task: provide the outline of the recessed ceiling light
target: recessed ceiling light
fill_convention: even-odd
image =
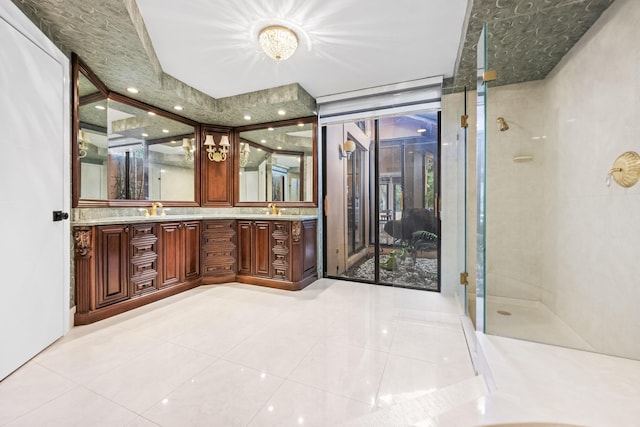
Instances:
[[[300,127],[303,127],[304,125],[304,123],[298,123],[299,128]]]
[[[101,105],[96,105],[95,108],[100,110],[104,110],[107,108]]]
[[[176,141],[171,141],[172,144],[176,144],[178,142]]]
[[[272,131],[275,129],[273,127],[269,127],[268,130],[268,131]]]
[[[169,130],[165,129],[162,129],[162,132],[165,133],[169,133]]]
[[[244,119],[247,120],[251,120],[251,116],[249,115],[244,115]]]
[[[141,136],[146,137],[150,136],[146,133],[142,133]]]
[[[418,133],[422,133],[426,132],[426,129],[422,128],[421,128],[417,130]]]
[[[148,115],[154,116],[157,114],[155,113],[151,111],[150,112],[149,110]]]
[[[265,143],[268,142],[264,139],[261,139],[260,141],[261,143]]]
[[[284,110],[278,110],[278,115],[285,115],[286,113],[286,111]]]
[[[175,105],[174,108],[174,109],[179,111],[183,110],[183,106],[179,105]]]
[[[257,148],[257,151],[264,151],[260,148]]]
[[[137,88],[133,87],[128,87],[127,90],[129,92],[135,94],[139,93],[139,90]]]
[[[283,148],[280,146],[278,146],[277,149],[279,149],[279,150]]]

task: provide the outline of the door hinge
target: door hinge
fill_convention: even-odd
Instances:
[[[463,128],[467,128],[468,126],[468,120],[469,116],[467,115],[461,115],[461,127]]]
[[[468,272],[463,272],[461,273],[460,274],[460,284],[465,286],[469,286],[468,277],[469,276]]]
[[[489,82],[497,80],[497,74],[496,70],[488,70],[483,72],[483,82]]]

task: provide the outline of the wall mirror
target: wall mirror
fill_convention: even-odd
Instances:
[[[316,120],[312,118],[247,127],[237,129],[236,138],[237,168],[237,182],[236,205],[257,206],[265,205],[271,202],[292,206],[315,206],[317,201],[316,192],[317,170],[315,154],[316,148]]]
[[[145,205],[147,201],[161,201],[167,205],[180,206],[190,206],[199,204],[197,179],[198,175],[197,124],[183,118],[109,91],[79,58],[75,57],[77,89],[75,114],[74,149],[76,161],[74,165],[74,206],[128,206]]]

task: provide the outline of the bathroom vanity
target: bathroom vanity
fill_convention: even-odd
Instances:
[[[75,223],[73,228],[76,301],[75,325],[89,324],[203,284],[214,284],[234,281],[289,290],[300,290],[317,279],[316,264],[316,218],[312,216],[290,215],[275,216],[263,215],[238,215],[209,218],[198,215],[172,215],[164,217],[106,218]]]

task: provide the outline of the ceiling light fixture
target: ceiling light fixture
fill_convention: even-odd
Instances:
[[[146,137],[150,136],[146,133],[142,133],[141,136]]]
[[[284,110],[278,110],[278,115],[282,115],[281,116],[286,114],[286,111]]]
[[[425,128],[421,128],[417,130],[418,133],[422,133],[426,132],[426,129]]]
[[[128,87],[127,90],[129,92],[135,94],[139,93],[139,90],[137,88],[133,87]]]
[[[100,110],[104,110],[107,108],[101,105],[96,105],[95,108]]]
[[[244,119],[248,121],[249,120],[251,120],[251,116],[249,115],[244,115]]]
[[[184,107],[180,105],[176,105],[175,104],[174,109],[179,111],[183,110]]]
[[[298,39],[295,33],[290,29],[283,26],[275,25],[263,28],[260,32],[258,37],[260,46],[267,55],[268,56],[277,61],[285,60],[292,56],[296,50],[298,45]]]
[[[169,130],[167,129],[162,129],[162,132],[165,133],[169,133]]]
[[[149,110],[148,115],[153,116],[157,115],[156,114],[155,112],[150,111]]]

